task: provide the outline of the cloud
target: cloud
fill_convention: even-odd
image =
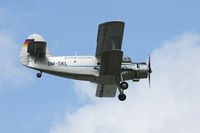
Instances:
[[[200,98],[200,91],[199,87],[200,75],[200,34],[190,32],[186,32],[181,35],[179,35],[170,40],[164,42],[162,46],[152,52],[152,62],[153,68],[151,89],[148,88],[148,83],[145,79],[136,84],[129,82],[130,86],[126,92],[127,96],[127,100],[124,102],[120,102],[117,98],[107,99],[89,98],[92,102],[81,107],[74,112],[67,112],[62,121],[54,121],[54,123],[50,130],[51,133],[77,133],[81,132],[94,133],[106,133],[110,132],[121,133],[131,133],[135,132],[140,133],[183,133],[198,133],[200,130],[200,114],[199,116],[200,108],[199,104]],[[86,90],[83,94],[87,97],[94,97],[93,90],[88,92],[90,84],[84,83],[84,85],[76,85],[80,83],[75,81],[75,87],[82,92]]]
[[[29,83],[32,81],[31,77],[33,77],[32,74],[23,68],[22,69],[22,65],[20,65],[19,57],[20,55],[20,50],[19,45],[22,46],[22,44],[17,44],[15,40],[14,41],[14,37],[9,31],[5,30],[0,30],[0,59],[1,63],[0,68],[0,91],[3,90],[10,88],[15,88],[20,87]]]
[[[20,63],[19,56],[20,56],[20,52],[22,45],[15,41],[16,37],[14,36],[16,31],[15,32],[15,27],[14,25],[19,22],[16,15],[6,9],[2,8],[0,8],[0,26],[2,27],[0,30],[0,77],[0,91],[7,89],[16,88],[18,88],[28,84],[32,81],[31,77],[33,77],[31,73],[24,69]]]
[[[87,82],[73,81],[75,82],[73,86],[75,89],[76,94],[78,95],[79,101],[79,102],[83,103],[89,101],[87,100],[91,101],[95,100],[95,99],[94,95],[96,90],[96,86],[97,85],[93,84]]]

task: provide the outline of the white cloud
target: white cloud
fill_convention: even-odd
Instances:
[[[89,98],[93,101],[92,104],[88,104],[71,113],[67,112],[64,121],[55,121],[50,131],[52,133],[78,133],[82,132],[93,133],[105,133],[109,132],[122,133],[131,133],[135,132],[140,133],[193,133],[199,133],[200,129],[199,122],[200,124],[200,114],[199,116],[200,108],[199,104],[200,98],[200,91],[199,87],[200,75],[200,34],[187,32],[170,40],[165,41],[161,48],[157,49],[152,52],[152,62],[153,68],[151,89],[148,88],[148,82],[144,80],[136,84],[130,83],[130,87],[126,92],[128,96],[126,102],[120,102],[117,98],[107,99]],[[95,94],[91,95],[94,91],[88,92],[90,84],[79,85],[79,82],[74,82],[80,91],[88,90],[82,93],[89,97],[94,97]]]
[[[15,40],[16,37],[14,36],[15,30],[14,25],[19,22],[18,21],[17,16],[7,10],[3,8],[0,8],[0,26],[2,27],[0,30],[0,76],[0,91],[10,88],[18,88],[22,86],[31,82],[32,81],[31,77],[33,77],[31,73],[24,69],[20,63],[19,56],[20,56],[20,52],[22,45],[23,44],[18,44]]]
[[[1,30],[0,33],[0,59],[1,63],[0,68],[0,90],[3,90],[11,87],[14,88],[20,87],[31,82],[32,81],[31,77],[33,77],[31,73],[25,70],[20,64],[19,55],[20,57],[20,47],[22,47],[22,44],[17,44],[14,39],[13,35],[9,32],[5,30]]]
[[[75,82],[74,85],[75,91],[78,96],[80,102],[82,102],[82,103],[87,101],[90,100],[95,100],[95,99],[94,95],[96,90],[96,86],[97,85],[93,84],[87,82],[79,81],[73,81]]]

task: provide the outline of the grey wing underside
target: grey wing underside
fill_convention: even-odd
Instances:
[[[111,50],[113,51],[104,52],[102,55],[100,69],[100,73],[97,82],[99,83],[97,88],[96,95],[98,97],[114,97],[116,95],[117,83],[117,82],[120,77],[120,72],[122,59],[123,53],[121,50]]]
[[[117,88],[117,82],[120,76],[120,72],[122,59],[123,53],[121,50],[114,50],[106,52],[105,51],[102,55],[101,60],[100,72],[99,74],[98,81],[97,82],[99,83],[97,87],[96,94],[97,97],[115,97]]]
[[[97,41],[96,54],[97,55],[95,55],[100,62],[101,63],[100,68],[99,76],[97,80],[98,86],[97,85],[96,96],[99,97],[115,97],[116,93],[117,86],[116,79],[119,78],[121,66],[122,59],[123,53],[121,50],[124,28],[124,22],[120,21],[110,21],[112,22],[107,22],[99,25]]]
[[[95,56],[99,59],[101,58],[102,54],[102,53],[116,49],[121,49],[122,41],[123,37],[124,27],[125,23],[121,21],[110,21],[112,22],[108,22],[100,24],[99,26],[97,40],[96,54]]]
[[[97,97],[115,97],[116,93],[117,85],[115,84],[98,84],[96,94]]]

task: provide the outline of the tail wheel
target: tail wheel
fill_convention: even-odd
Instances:
[[[41,78],[42,74],[41,72],[39,73],[37,73],[37,77],[40,78]]]
[[[128,87],[128,83],[126,82],[121,82],[120,85],[121,89],[126,90]]]
[[[122,93],[123,94],[119,94],[118,97],[119,100],[122,101],[126,100],[126,95]]]

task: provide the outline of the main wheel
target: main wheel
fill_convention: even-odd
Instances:
[[[120,94],[119,93],[118,98],[120,101],[124,101],[126,99],[126,95],[124,94]]]
[[[120,85],[121,89],[126,90],[128,87],[128,83],[126,82],[121,82]]]
[[[42,74],[43,73],[37,73],[37,77],[40,78],[41,78]]]

